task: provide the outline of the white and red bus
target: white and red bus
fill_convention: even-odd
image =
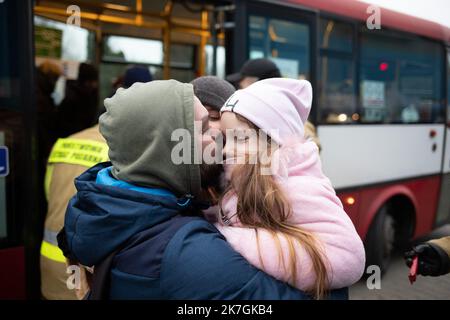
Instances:
[[[310,119],[317,127],[322,146],[321,156],[325,172],[330,178],[366,246],[368,264],[375,264],[386,270],[393,250],[427,234],[433,229],[450,221],[450,29],[438,24],[381,8],[379,19],[370,20],[369,26],[380,22],[379,29],[368,29],[367,19],[377,13],[367,9],[369,4],[354,0],[209,1],[75,0],[2,0],[0,6],[0,149],[8,148],[9,170],[4,170],[0,161],[0,298],[39,297],[39,253],[45,212],[40,212],[42,198],[37,192],[41,183],[38,176],[36,148],[38,116],[34,96],[35,87],[34,71],[35,63],[50,58],[66,67],[68,79],[79,62],[91,62],[99,67],[101,98],[110,93],[112,78],[134,63],[148,65],[157,80],[169,77],[189,82],[193,77],[207,73],[222,75],[237,71],[248,58],[268,57],[279,66],[283,76],[310,80],[314,89],[313,107]],[[66,23],[72,4],[80,8],[81,28],[68,27]]]
[[[369,8],[370,4],[352,0],[329,1],[321,0],[293,0],[289,1],[249,1],[237,3],[236,16],[241,15],[230,43],[233,51],[227,53],[237,66],[248,58],[265,57],[273,59],[281,69],[283,76],[308,79],[313,83],[315,100],[310,120],[316,124],[322,145],[321,155],[324,169],[366,245],[367,263],[377,265],[386,270],[393,249],[404,247],[409,241],[425,235],[436,227],[449,222],[450,216],[450,116],[449,111],[450,79],[450,29],[436,23],[380,8]],[[380,20],[379,29],[372,27],[377,13]]]

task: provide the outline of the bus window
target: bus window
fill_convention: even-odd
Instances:
[[[353,29],[351,25],[326,19],[321,19],[319,32],[320,36],[320,47],[319,70],[318,78],[319,82],[318,90],[319,94],[319,121],[322,123],[348,123],[358,121],[359,117],[356,111],[355,84],[354,79],[355,73],[353,53]]]
[[[182,82],[189,82],[196,77],[195,68],[195,46],[191,45],[183,44],[171,44],[170,55],[170,78],[175,79]],[[161,75],[158,79],[163,79],[163,70],[161,65]]]
[[[353,49],[353,28],[351,24],[340,22],[333,20],[321,18],[320,21],[319,38],[320,36],[320,48],[328,50],[334,50],[339,52],[352,53]]]
[[[87,29],[71,25],[39,16],[34,16],[34,34],[35,56],[35,64],[38,66],[44,62],[49,60],[62,68],[64,74],[58,80],[54,91],[52,95],[55,105],[59,105],[65,97],[66,80],[72,80],[76,79],[78,71],[78,66],[80,62],[88,62],[92,63],[95,59],[95,36],[94,32]]]
[[[441,48],[439,44],[425,39],[404,37],[396,34],[388,35],[384,30],[383,34],[372,32],[363,32],[361,38],[360,85],[360,91],[362,111],[361,120],[366,123],[433,123],[444,122],[444,111],[442,77],[443,70]]]
[[[94,61],[95,51],[95,33],[86,29],[70,25],[60,22],[44,18],[39,16],[34,16],[35,30],[35,44],[36,56],[81,62]]]
[[[305,24],[276,19],[267,18],[262,16],[250,15],[249,20],[249,58],[252,59],[265,57],[269,58],[275,62],[279,68],[283,77],[302,79],[310,79],[310,30],[309,25]]]
[[[159,40],[141,38],[118,36],[113,35],[103,37],[103,48],[102,61],[100,67],[100,102],[112,94],[112,85],[117,78],[124,74],[125,70],[129,67],[135,64],[143,65],[148,67],[154,80],[159,80],[163,79],[163,65],[164,61],[163,42]],[[170,78],[183,82],[189,82],[196,77],[195,68],[195,46],[187,44],[171,44],[170,57]]]
[[[142,64],[158,66],[162,67],[164,60],[163,45],[162,41],[158,40],[118,36],[105,36],[103,44],[103,53],[102,60],[103,62],[137,64]],[[170,55],[170,65],[171,69],[194,70],[195,52],[195,48],[193,45],[181,44],[171,44]]]
[[[225,68],[226,54],[225,47],[221,46],[217,46],[217,52],[216,67],[217,65],[216,75],[221,78],[224,79],[226,75]],[[211,75],[213,75],[213,46],[211,45],[206,45],[205,49],[206,59],[206,74]]]
[[[118,36],[108,36],[104,38],[103,47],[103,55],[102,60],[110,62],[124,62],[131,63],[154,64],[159,65],[163,63],[163,46],[161,41]]]
[[[195,60],[194,46],[190,45],[176,44],[171,44],[170,55],[170,67],[175,68],[194,69],[194,58]]]

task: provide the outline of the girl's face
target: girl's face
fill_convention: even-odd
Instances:
[[[224,168],[226,173],[226,177],[228,180],[235,164],[244,164],[249,162],[249,156],[256,155],[258,150],[258,136],[257,131],[250,126],[247,122],[241,120],[232,112],[224,112],[221,117],[220,122],[225,144],[223,150],[223,154],[225,159],[224,164]]]

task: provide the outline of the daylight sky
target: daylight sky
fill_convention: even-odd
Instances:
[[[442,24],[450,28],[450,0],[358,0],[365,2],[378,5],[389,9],[405,13],[411,15],[420,17],[427,20],[431,20]]]

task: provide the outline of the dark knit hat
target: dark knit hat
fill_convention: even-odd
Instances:
[[[123,81],[123,87],[125,88],[129,88],[133,84],[137,82],[141,82],[144,83],[152,81],[153,79],[148,67],[140,66],[134,66],[129,68],[128,68],[125,73]]]
[[[244,77],[255,77],[261,80],[272,78],[276,78],[281,77],[280,71],[276,64],[272,61],[268,59],[264,58],[259,58],[257,59],[253,59],[246,61],[239,72],[227,76],[226,80],[234,84],[238,84]]]
[[[228,98],[235,92],[235,88],[231,84],[226,81],[215,76],[202,76],[191,81],[194,87],[194,93],[203,104],[213,108],[219,111]]]

